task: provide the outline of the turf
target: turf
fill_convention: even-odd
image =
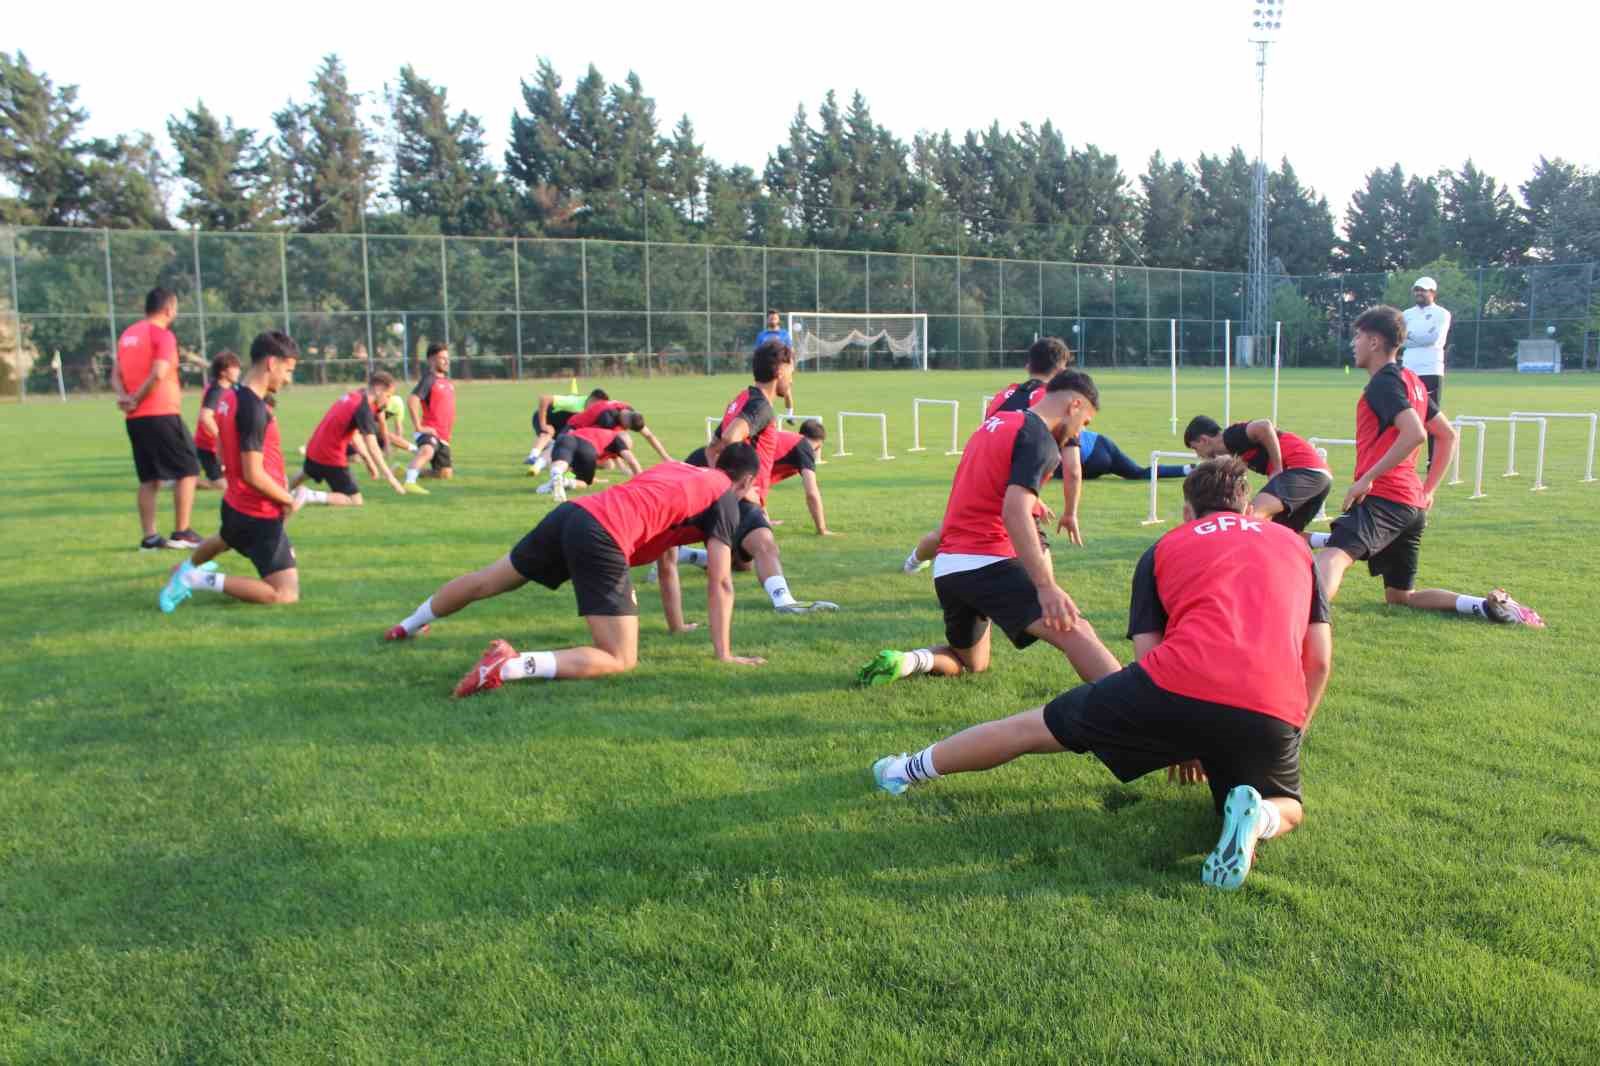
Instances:
[[[305,598],[285,610],[227,604],[204,592],[167,618],[154,605],[171,554],[139,554],[127,441],[109,399],[0,408],[5,493],[0,539],[0,1063],[1018,1062],[1596,1062],[1600,1049],[1600,814],[1593,619],[1600,484],[1580,484],[1586,426],[1553,426],[1544,493],[1529,492],[1532,434],[1521,436],[1523,478],[1503,481],[1504,428],[1493,430],[1486,500],[1443,489],[1423,550],[1423,582],[1479,593],[1500,582],[1550,620],[1542,633],[1384,607],[1378,583],[1353,570],[1335,609],[1336,671],[1304,758],[1309,817],[1294,836],[1265,844],[1244,892],[1222,895],[1197,881],[1217,828],[1206,794],[1151,778],[1125,787],[1086,757],[1038,757],[891,798],[870,789],[870,762],[1053,696],[1073,680],[1053,651],[999,649],[988,675],[855,690],[851,672],[880,647],[920,647],[941,625],[927,576],[902,577],[898,562],[940,514],[954,459],[909,452],[911,395],[961,399],[964,423],[1006,374],[801,375],[800,408],[888,411],[895,461],[858,453],[820,468],[834,539],[811,536],[797,482],[776,488],[772,508],[795,593],[843,603],[834,617],[776,617],[750,576],[739,580],[734,649],[770,659],[760,670],[716,664],[704,635],[669,636],[645,584],[639,670],[607,682],[520,684],[462,703],[447,692],[492,636],[547,649],[581,637],[570,591],[527,590],[476,607],[405,647],[378,638],[445,579],[498,557],[550,507],[521,469],[535,385],[461,384],[456,482],[404,500],[375,486],[364,510],[309,509],[292,522]],[[1100,480],[1085,491],[1086,548],[1055,550],[1061,581],[1120,657],[1132,563],[1160,531],[1142,526],[1147,486]],[[725,377],[598,382],[638,404],[673,450],[687,452],[741,381]],[[1452,375],[1445,394],[1452,412],[1600,408],[1595,379]],[[1163,376],[1104,372],[1102,428],[1133,454],[1173,446]],[[1320,371],[1286,374],[1280,421],[1305,435],[1350,436],[1359,377]],[[335,392],[295,387],[280,402],[286,443],[302,441]],[[1185,372],[1179,412],[1221,415],[1219,377]],[[1270,413],[1265,378],[1236,380],[1234,417]],[[686,577],[689,616],[704,618],[703,580]],[[202,532],[215,523],[210,495],[196,508]]]

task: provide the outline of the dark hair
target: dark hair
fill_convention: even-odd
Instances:
[[[446,344],[435,342],[429,344],[426,350],[426,358],[430,359],[436,354],[442,351],[447,351],[448,347]]]
[[[743,441],[724,446],[718,458],[716,468],[728,476],[730,480],[736,481],[744,477],[756,475],[760,468],[760,461],[754,446]]]
[[[1218,511],[1242,513],[1247,505],[1251,496],[1247,465],[1236,456],[1226,456],[1199,463],[1186,477],[1183,486],[1184,498],[1197,518]]]
[[[1186,447],[1192,447],[1194,440],[1203,436],[1211,436],[1221,432],[1222,428],[1214,419],[1205,415],[1197,415],[1188,424],[1184,431],[1183,440]]]
[[[297,359],[299,354],[298,346],[288,334],[277,330],[260,332],[253,340],[250,349],[251,363],[258,363],[274,357],[280,358]]]
[[[369,377],[368,383],[370,387],[382,387],[393,388],[395,384],[395,378],[386,371],[378,370],[372,373]]]
[[[591,403],[598,401],[604,401],[609,400],[609,394],[603,389],[599,388],[595,388],[588,394],[587,401]]]
[[[1073,354],[1065,343],[1057,337],[1050,336],[1037,339],[1028,350],[1026,367],[1030,374],[1039,377],[1050,375],[1059,369],[1071,365],[1074,360]]]
[[[779,315],[781,313],[779,311],[773,308],[768,308],[766,312],[767,316]]]
[[[625,430],[638,431],[645,428],[645,419],[641,412],[630,409],[621,413],[620,423]]]
[[[826,428],[820,419],[813,418],[804,420],[799,429],[800,435],[814,442],[820,442],[826,440]]]
[[[1093,406],[1098,410],[1100,405],[1098,389],[1090,376],[1082,371],[1068,369],[1055,374],[1050,380],[1046,388],[1047,393],[1069,390],[1079,393]]]
[[[1408,334],[1403,314],[1395,308],[1387,305],[1378,305],[1363,312],[1354,323],[1355,331],[1372,333],[1382,338],[1390,351],[1397,351],[1403,344]]]
[[[753,379],[758,383],[766,383],[776,380],[780,366],[793,363],[793,353],[790,347],[779,339],[774,338],[766,341],[756,348],[752,358]]]
[[[214,356],[210,364],[210,377],[212,382],[219,381],[222,373],[229,368],[238,368],[241,364],[237,354],[231,350],[225,349]]]
[[[169,304],[178,300],[175,292],[163,287],[157,286],[148,291],[145,301],[145,315],[153,315],[164,311]]]

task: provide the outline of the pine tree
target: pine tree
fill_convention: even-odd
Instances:
[[[297,229],[309,232],[354,232],[360,229],[377,169],[377,158],[371,147],[371,136],[360,114],[361,96],[351,90],[342,62],[335,54],[326,56],[311,83],[312,100],[303,105],[292,102],[273,116],[278,130],[277,147],[285,175],[284,214]]]
[[[1469,157],[1459,172],[1446,175],[1444,182],[1444,231],[1447,244],[1458,261],[1476,264],[1516,264],[1525,256],[1528,244],[1523,222],[1505,186],[1498,184],[1492,176],[1479,170]]]
[[[186,200],[178,215],[183,221],[207,230],[230,231],[260,229],[273,219],[270,159],[253,130],[236,128],[231,119],[219,122],[202,101],[182,116],[167,121],[167,130],[178,154],[177,174],[185,184]]]
[[[445,88],[436,87],[407,64],[400,70],[397,85],[387,93],[395,136],[394,171],[390,189],[402,212],[415,217],[436,220],[440,231],[447,234],[495,234],[506,229],[505,207],[497,175],[486,158],[483,128],[477,118],[464,110],[451,117]]]

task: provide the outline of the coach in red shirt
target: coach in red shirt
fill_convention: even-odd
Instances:
[[[1133,582],[1129,627],[1137,662],[1099,680],[1073,689],[1041,707],[970,728],[911,756],[885,756],[873,768],[877,786],[893,794],[943,775],[991,769],[1026,753],[1092,752],[1124,783],[1166,766],[1181,781],[1207,780],[1224,823],[1222,837],[1202,868],[1202,880],[1220,888],[1236,889],[1248,873],[1257,841],[1290,832],[1302,819],[1299,766],[1300,739],[1320,703],[1331,668],[1332,640],[1327,607],[1309,548],[1287,528],[1243,514],[1250,496],[1246,466],[1235,457],[1204,462],[1185,479],[1185,523],[1162,537],[1139,561]]]
[[[149,550],[167,547],[188,550],[200,545],[201,538],[191,527],[193,501],[201,468],[193,441],[181,418],[177,342],[171,328],[178,314],[177,295],[159,286],[147,293],[144,318],[124,331],[119,338],[112,377],[119,409],[123,411],[139,484],[137,503],[142,532],[141,549]],[[156,532],[156,500],[161,481],[173,481],[174,533],[165,539]]]

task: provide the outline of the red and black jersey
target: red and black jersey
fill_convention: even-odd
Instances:
[[[566,434],[590,444],[598,454],[606,452],[620,435],[626,437],[622,430],[615,428],[606,428],[592,425],[575,429],[570,428],[566,430]]]
[[[276,519],[282,516],[283,508],[277,502],[262,495],[244,482],[241,452],[261,452],[265,475],[286,489],[287,484],[277,421],[270,406],[249,387],[240,387],[225,392],[216,409],[221,460],[229,475],[223,500],[240,513],[266,519]]]
[[[1047,383],[1043,380],[1031,378],[1026,381],[1011,385],[993,397],[985,413],[985,418],[1004,411],[1017,411],[1026,410],[1037,404],[1044,395]]]
[[[777,446],[778,457],[774,463],[771,480],[774,484],[807,470],[814,471],[816,467],[816,457],[812,441],[801,434],[787,431],[779,431]]]
[[[1309,546],[1287,527],[1232,513],[1215,513],[1184,524],[1166,534],[1140,558],[1133,581],[1128,636],[1158,632],[1163,641],[1139,662],[1154,683],[1167,692],[1267,714],[1299,728],[1306,722],[1307,698],[1301,651],[1308,625],[1329,621],[1328,603],[1318,582]]]
[[[204,391],[200,407],[201,412],[208,410],[212,411],[214,416],[219,402],[224,393],[231,390],[232,386],[225,385],[220,382],[213,382]],[[207,427],[203,421],[197,417],[196,428],[194,435],[194,442],[197,450],[215,452],[217,444],[217,438]]]
[[[703,512],[720,496],[729,491],[731,480],[721,471],[698,468],[685,463],[668,462],[659,464],[621,484],[572,502],[590,513],[611,536],[624,555],[631,558],[640,546]],[[733,534],[730,529],[724,539],[731,545]]]
[[[1356,461],[1355,476],[1358,480],[1377,464],[1399,435],[1395,421],[1407,408],[1416,411],[1425,426],[1440,411],[1416,373],[1391,362],[1372,375],[1356,407]],[[1423,506],[1423,485],[1415,467],[1416,449],[1398,464],[1373,482],[1370,494],[1391,501],[1415,507]]]
[[[306,454],[307,459],[325,466],[336,467],[348,466],[347,447],[358,433],[376,435],[378,430],[373,408],[365,389],[358,389],[345,394],[332,404],[315,429],[307,445]]]
[[[714,540],[733,546],[740,520],[739,498],[730,488],[699,514],[673,526],[636,547],[628,559],[628,566],[648,565],[658,560],[667,549]]]
[[[1229,452],[1243,460],[1252,471],[1259,474],[1268,474],[1268,457],[1265,449],[1249,438],[1245,421],[1228,426],[1223,433],[1223,443]],[[1284,469],[1303,469],[1328,470],[1327,462],[1306,440],[1293,433],[1278,429],[1277,436]]]
[[[736,396],[726,407],[722,420],[713,435],[715,439],[721,439],[734,421],[742,419],[747,422],[749,429],[748,442],[756,449],[760,465],[757,481],[758,494],[764,504],[772,479],[772,468],[778,455],[777,442],[778,429],[774,410],[759,386],[751,385]]]
[[[590,404],[581,411],[571,416],[564,425],[567,430],[596,426],[604,428],[615,428],[619,426],[622,413],[632,408],[627,402],[606,400]]]
[[[1042,419],[1030,412],[1010,411],[987,417],[966,444],[955,475],[942,526],[940,553],[1013,557],[1017,554],[1003,522],[1003,503],[1007,488],[1014,483],[1035,494],[1060,461],[1060,450]]]
[[[429,427],[443,441],[448,443],[452,439],[453,427],[456,416],[456,405],[453,382],[447,377],[437,374],[430,365],[425,367],[412,393],[421,403],[423,411],[423,425]]]

